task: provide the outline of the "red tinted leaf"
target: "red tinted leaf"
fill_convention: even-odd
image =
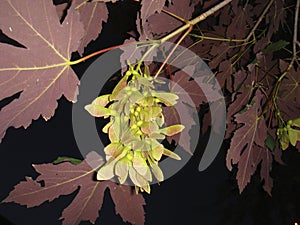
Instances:
[[[298,106],[300,106],[300,79],[299,74],[300,70],[296,71],[293,67],[288,73],[285,78],[285,79],[282,80],[282,83],[280,87],[279,93],[280,99],[286,102],[286,104],[291,104],[289,105],[295,104]],[[284,63],[282,60],[280,63],[281,67],[281,71],[284,72],[284,71],[287,67],[287,63]],[[293,119],[295,118],[290,118]]]
[[[281,115],[284,119],[286,121],[293,119],[299,118],[300,112],[300,85],[299,70],[295,70],[293,67],[287,74],[284,79],[283,79],[279,89],[279,96],[277,100],[278,105],[281,113]],[[287,69],[288,63],[283,62],[285,61],[280,61],[280,68],[282,73]],[[300,152],[300,145],[298,144],[297,143],[296,147]]]
[[[143,25],[148,18],[149,17],[157,12],[160,12],[164,6],[166,1],[167,0],[142,0],[141,15],[142,23]]]
[[[190,144],[191,138],[189,132],[192,126],[196,124],[194,120],[193,114],[196,113],[196,108],[198,108],[201,104],[209,102],[213,102],[218,100],[222,97],[219,92],[214,89],[213,85],[205,81],[207,79],[206,75],[206,71],[198,71],[197,76],[191,76],[194,74],[195,66],[188,66],[175,74],[171,83],[171,91],[178,95],[179,99],[177,104],[173,107],[168,107],[164,109],[165,121],[167,126],[178,124],[183,124],[185,127],[181,134],[178,134],[167,138],[170,143],[174,139],[177,144],[178,142],[187,151],[191,154],[190,148]]]
[[[144,215],[143,206],[145,203],[143,197],[132,192],[131,186],[121,186],[109,181],[100,182],[93,179],[95,171],[91,166],[98,167],[103,164],[103,160],[96,152],[91,152],[83,162],[77,166],[70,163],[63,163],[56,165],[50,164],[34,165],[34,167],[40,175],[34,180],[26,176],[26,180],[19,183],[3,202],[13,202],[30,207],[38,206],[46,201],[51,201],[60,196],[70,194],[80,188],[78,193],[72,202],[62,213],[63,225],[75,225],[84,220],[89,221],[94,224],[99,215],[99,211],[102,207],[103,199],[105,190],[109,187],[111,195],[116,207],[116,213],[120,214],[124,221],[140,225],[144,224]],[[44,187],[39,183],[42,181],[44,182]]]
[[[254,50],[254,53],[257,53],[261,51],[266,47],[270,40],[267,39],[269,38],[264,37],[260,39],[255,43],[253,50]]]
[[[258,159],[261,159],[261,168],[260,175],[262,180],[264,180],[264,184],[263,187],[266,192],[270,195],[271,195],[271,191],[273,186],[273,180],[270,175],[271,169],[272,171],[272,166],[273,158],[271,152],[266,148],[260,148],[260,153],[259,151]]]
[[[300,112],[300,106],[297,104],[289,102],[291,101],[286,101],[280,98],[278,98],[277,101],[277,103],[281,113],[281,115],[285,121],[287,121],[293,119],[299,118]],[[300,153],[300,146],[299,142],[298,142],[295,147]],[[282,151],[281,148],[280,151]]]
[[[93,0],[93,2],[103,2],[107,3],[110,2],[115,3],[120,0]]]
[[[247,67],[248,70],[240,70],[233,74],[234,78],[233,87],[233,92],[231,100],[231,103],[228,108],[227,123],[226,138],[230,137],[232,133],[237,127],[236,123],[234,121],[234,115],[244,109],[246,105],[250,102],[256,82],[260,82],[262,84],[266,87],[272,86],[275,81],[273,74],[278,74],[278,68],[276,65],[276,61],[273,60],[268,56],[258,53],[254,62],[249,64]],[[266,95],[270,96],[273,88],[267,88],[263,91]]]
[[[126,73],[124,72],[127,71],[128,62],[132,64],[139,61],[142,57],[142,53],[143,53],[139,48],[129,47],[121,48],[121,50],[123,50],[123,52],[120,57],[120,60],[122,68],[122,73]],[[135,42],[135,39],[131,37],[131,38],[124,41],[124,44],[131,43],[131,42]]]
[[[190,146],[191,138],[189,132],[192,127],[192,126],[196,124],[193,117],[192,118],[193,111],[190,107],[186,105],[181,102],[178,102],[174,108],[174,106],[170,107],[164,107],[163,109],[163,113],[165,117],[165,122],[166,126],[169,126],[177,124],[182,124],[186,127],[185,128],[181,133],[170,137],[166,137],[169,143],[171,143],[173,139],[177,145],[177,142],[184,150],[191,154],[192,154]]]
[[[169,15],[164,12],[160,12],[159,14],[155,14],[151,16],[147,19],[147,23],[144,25],[144,29],[146,34],[151,37],[156,36],[160,36],[168,33],[179,27],[181,25],[185,23]],[[167,10],[172,13],[184,19],[188,20],[191,18],[192,14],[194,11],[194,5],[195,3],[190,4],[190,0],[173,0],[171,5],[170,3],[168,8],[167,6],[166,8]]]
[[[242,39],[246,37],[249,32],[249,29],[246,29],[249,25],[249,21],[251,24],[251,12],[253,11],[253,7],[249,4],[247,6],[247,10],[241,10],[241,7],[236,8],[236,14],[235,18],[229,25],[227,30],[228,34],[232,34],[231,37],[232,38],[238,39]],[[240,32],[235,32],[238,30]],[[244,28],[244,29],[240,29],[240,28]]]
[[[286,21],[286,11],[284,1],[280,0],[275,0],[267,15],[266,16],[266,23],[269,24],[269,30],[267,36],[270,39],[274,33],[276,33],[281,25],[284,26],[284,24]],[[264,0],[263,3],[267,4],[266,0],[265,2]]]
[[[108,11],[105,3],[103,2],[86,2],[86,0],[73,0],[74,2],[75,7],[79,7],[78,10],[80,14],[80,19],[82,22],[84,26],[85,31],[85,35],[84,35],[78,50],[80,54],[83,54],[84,50],[84,49],[90,42],[91,41],[96,39],[100,33],[102,29],[102,23],[107,21],[108,15]]]
[[[115,204],[116,213],[120,215],[123,219],[123,221],[133,223],[131,224],[139,225],[143,225],[145,221],[144,216],[144,210],[143,205],[144,207],[145,203],[144,199],[141,194],[137,194],[133,193],[131,187],[129,186],[120,186],[110,182],[111,186],[110,187],[110,193],[113,200]]]
[[[178,100],[197,107],[203,103],[211,102],[219,100],[222,97],[220,93],[214,89],[213,85],[206,81],[208,78],[205,72],[201,75],[201,71],[197,71],[197,76],[191,76],[187,74],[194,74],[195,66],[188,66],[183,70],[187,71],[185,72],[181,70],[174,75],[172,84],[171,91],[177,94],[180,99]],[[190,98],[192,101],[191,103]]]
[[[201,57],[208,60],[210,68],[215,72],[216,77],[219,82],[221,87],[226,89],[232,92],[232,74],[238,69],[249,64],[250,51],[238,42],[232,41],[233,42],[228,41],[235,38],[240,40],[245,39],[249,32],[249,27],[253,26],[255,22],[253,12],[254,10],[252,4],[242,4],[233,0],[230,4],[214,14],[214,17],[210,17],[198,25],[202,31],[201,34],[205,37],[210,37],[218,39],[226,37],[227,41],[204,40],[199,44],[191,48]],[[205,1],[202,8],[207,8],[208,5],[216,4],[216,1]],[[242,54],[244,57],[239,58]],[[254,9],[257,11],[260,9]]]
[[[69,62],[72,52],[77,50],[84,31],[77,12],[71,7],[67,16],[62,24],[60,24],[56,9],[52,2],[47,0],[34,1],[28,0],[19,1],[15,0],[4,0],[0,2],[0,28],[6,35],[24,45],[27,48],[19,48],[14,46],[0,43],[0,55],[4,56],[0,62],[0,100],[12,96],[17,93],[21,92],[20,98],[16,99],[6,106],[0,112],[0,140],[4,136],[6,129],[11,126],[18,127],[23,126],[28,127],[33,119],[38,119],[41,115],[46,121],[52,117],[57,106],[57,100],[63,95],[70,101],[76,101],[78,79],[76,75],[70,67]]]
[[[243,70],[241,70],[234,74],[235,78],[234,87],[234,93],[232,96],[232,102],[229,106],[228,108],[227,119],[227,123],[226,138],[230,137],[232,133],[237,127],[236,123],[234,121],[234,115],[235,115],[243,109],[245,108],[245,107],[249,102],[253,91],[252,80],[253,77],[247,74],[247,72]]]
[[[67,3],[61,3],[63,4],[56,5],[56,10],[59,18],[62,19],[63,16],[66,9],[68,5]]]
[[[252,76],[248,75],[246,71],[242,70],[234,74],[235,78],[234,89],[235,93],[233,97],[233,102],[229,107],[228,112],[229,110],[229,115],[233,116],[234,115],[243,109],[249,101],[253,90],[252,78],[254,78]]]
[[[261,173],[262,177],[265,181],[265,188],[269,193],[272,187],[272,183],[269,176],[269,170],[271,170],[271,165],[270,160],[271,154],[263,151],[269,151],[264,147],[264,142],[267,137],[267,129],[264,118],[260,117],[261,111],[261,102],[263,96],[260,91],[257,91],[255,96],[253,99],[253,105],[248,105],[247,108],[248,108],[246,112],[238,114],[235,117],[236,122],[243,125],[234,132],[234,135],[231,141],[230,148],[227,154],[227,166],[229,170],[232,170],[232,164],[238,164],[238,170],[237,174],[238,186],[241,193],[250,181],[251,176],[253,175],[256,170],[258,164],[262,161],[262,169]]]

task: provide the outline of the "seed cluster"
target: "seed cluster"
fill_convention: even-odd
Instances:
[[[111,143],[105,147],[104,151],[106,155],[107,162],[97,171],[97,180],[108,180],[116,176],[121,184],[131,181],[135,186],[137,191],[145,191],[150,194],[150,186],[149,184],[152,180],[152,173],[158,182],[164,181],[163,174],[158,164],[163,155],[179,160],[179,156],[166,148],[158,141],[165,139],[166,136],[171,136],[180,132],[184,129],[183,125],[179,124],[167,127],[163,127],[164,123],[164,116],[162,112],[162,106],[172,106],[176,104],[178,97],[175,93],[155,91],[155,83],[162,82],[150,76],[147,67],[143,73],[131,66],[116,86],[111,94],[101,96],[95,99],[91,104],[84,107],[92,116],[99,117],[110,118],[110,120],[105,126],[102,131],[108,134]]]
[[[300,129],[299,131],[300,125],[300,118],[296,118],[298,119],[290,120],[289,120],[285,126],[277,129],[277,136],[279,140],[282,150],[286,150],[288,147],[290,142],[292,146],[296,146],[298,140],[299,142],[300,140]]]

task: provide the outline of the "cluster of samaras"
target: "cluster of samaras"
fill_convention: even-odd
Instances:
[[[129,65],[129,69],[116,86],[111,94],[103,95],[95,99],[91,104],[84,107],[92,116],[99,117],[110,118],[110,120],[101,131],[108,134],[111,143],[104,149],[107,162],[97,171],[97,180],[108,180],[116,176],[121,184],[131,181],[135,186],[137,191],[145,191],[150,194],[150,187],[149,182],[153,181],[152,173],[158,182],[165,180],[163,174],[158,164],[163,155],[179,160],[179,156],[166,148],[159,142],[167,136],[172,136],[182,131],[185,127],[180,124],[164,127],[164,116],[162,112],[162,106],[173,106],[177,103],[178,96],[173,93],[162,91],[156,91],[154,84],[163,82],[150,76],[147,67],[144,72]]]
[[[279,140],[282,150],[286,150],[291,142],[292,146],[296,146],[298,140],[299,142],[300,140],[300,129],[299,131],[300,125],[300,118],[296,118],[298,119],[290,120],[289,120],[285,126],[283,125],[280,126],[277,130],[277,136]]]

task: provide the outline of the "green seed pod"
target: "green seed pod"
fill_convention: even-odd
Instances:
[[[144,191],[150,194],[150,186],[149,184],[152,180],[152,173],[159,182],[163,181],[164,177],[158,163],[164,155],[180,161],[180,156],[165,148],[158,140],[163,140],[168,136],[172,136],[180,132],[185,128],[180,123],[169,127],[163,127],[164,123],[163,106],[171,106],[175,105],[178,99],[177,95],[173,93],[158,91],[155,90],[154,83],[164,83],[151,77],[149,69],[145,66],[145,71],[138,70],[133,66],[129,65],[129,69],[116,86],[111,94],[101,96],[96,98],[90,105],[86,106],[86,110],[94,116],[101,117],[110,117],[110,121],[103,127],[102,131],[108,134],[111,143],[104,148],[107,162],[97,171],[97,180],[105,180],[112,179],[115,175],[121,184],[131,180],[137,191]],[[283,137],[288,137],[288,132],[278,129],[278,136]],[[291,133],[293,141],[298,136]],[[280,132],[285,132],[284,136]],[[290,122],[290,126],[294,125]]]
[[[115,166],[115,171],[116,177],[117,175],[120,183],[121,184],[125,183],[126,179],[127,179],[128,175],[129,168],[131,163],[130,164],[131,159],[130,161],[127,156],[123,158],[118,161]]]

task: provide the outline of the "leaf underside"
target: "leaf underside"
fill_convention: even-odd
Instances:
[[[108,188],[111,196],[115,204],[116,214],[120,214],[124,222],[128,222],[133,224],[140,225],[144,225],[144,211],[143,206],[145,202],[141,194],[135,194],[130,186],[122,185],[122,186],[110,181],[99,182],[94,180],[95,170],[90,166],[99,167],[104,163],[103,159],[95,152],[90,152],[87,156],[85,160],[78,165],[74,165],[68,162],[61,163],[57,165],[49,164],[34,165],[35,170],[40,174],[35,181],[30,177],[26,177],[26,181],[21,181],[3,202],[13,202],[30,207],[38,206],[46,201],[50,202],[63,195],[68,195],[79,189],[79,191],[69,206],[64,209],[61,217],[63,225],[76,225],[83,221],[88,221],[94,224],[102,207],[105,190]],[[41,186],[41,181],[44,181],[44,186]]]
[[[21,92],[20,97],[16,99],[1,109],[0,114],[0,140],[4,137],[7,128],[11,126],[18,128],[22,126],[26,128],[31,124],[32,120],[37,120],[41,115],[46,121],[52,117],[57,106],[57,100],[64,96],[70,101],[75,102],[78,93],[77,86],[79,81],[76,75],[69,65],[71,53],[77,50],[84,33],[83,27],[80,21],[79,14],[73,7],[70,8],[67,16],[61,25],[55,7],[50,0],[25,0],[21,1],[15,0],[4,0],[0,2],[0,28],[6,35],[22,44],[25,48],[16,47],[11,45],[0,43],[0,56],[6,56],[0,59],[0,101],[17,93]]]
[[[257,91],[253,100],[254,104],[248,107],[247,111],[239,114],[235,114],[235,122],[243,125],[235,131],[231,141],[230,147],[227,154],[227,166],[229,170],[232,170],[232,164],[238,164],[238,170],[237,174],[238,186],[241,193],[250,181],[251,177],[254,173],[259,163],[262,163],[261,170],[261,177],[265,182],[264,189],[271,195],[272,184],[272,180],[269,174],[272,166],[272,155],[268,149],[266,148],[264,144],[267,137],[267,129],[264,118],[260,117],[261,111],[261,101],[263,96],[261,92]]]

